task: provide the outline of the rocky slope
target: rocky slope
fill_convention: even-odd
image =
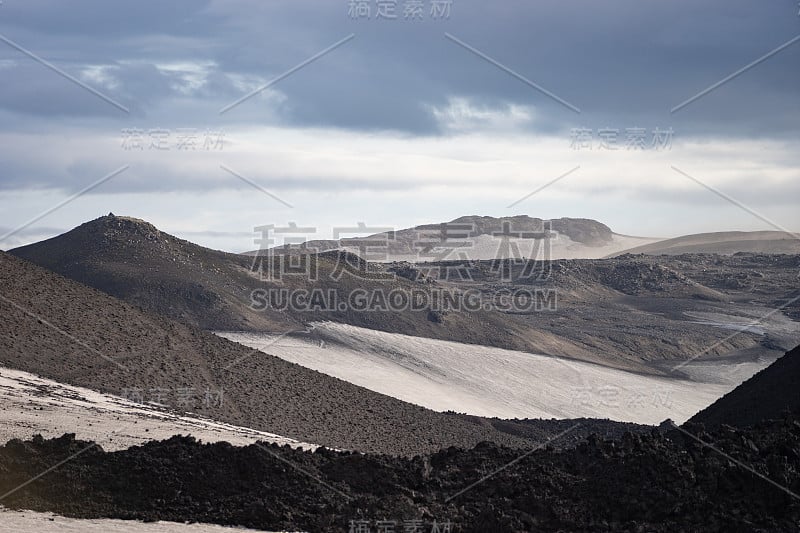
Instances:
[[[518,422],[508,431],[503,421],[433,411],[388,397],[226,340],[212,334],[149,312],[4,253],[0,255],[0,365],[36,374],[61,382],[141,401],[156,401],[177,412],[186,412],[307,442],[337,448],[405,455],[437,450],[451,445],[470,446],[485,440],[524,447],[530,438],[543,438],[555,433],[562,422]],[[582,431],[615,431],[636,426],[601,422],[584,424]]]
[[[0,364],[60,381],[123,396],[134,390],[149,396],[155,391],[162,391],[174,407],[241,426],[250,427],[333,447],[392,453],[415,453],[453,444],[462,444],[489,439],[510,442],[515,440],[494,430],[488,423],[474,423],[459,417],[436,413],[352,385],[156,315],[147,314],[126,303],[4,253],[0,255],[0,329]],[[212,401],[204,402],[206,392],[213,394]],[[178,402],[178,394],[187,395],[186,402]],[[215,395],[222,391],[221,402]]]
[[[750,425],[767,418],[780,418],[787,410],[800,416],[800,346],[786,354],[770,366],[759,372],[734,390],[694,416],[690,422],[703,424],[710,427],[722,424],[741,427]]]

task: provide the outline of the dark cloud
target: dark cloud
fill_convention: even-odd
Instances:
[[[800,129],[797,89],[800,78],[800,42],[785,50],[673,115],[669,110],[800,33],[800,19],[792,2],[754,3],[746,0],[699,2],[684,0],[657,3],[628,0],[591,1],[511,0],[500,3],[454,0],[449,21],[412,21],[349,20],[346,0],[287,1],[143,2],[113,4],[97,0],[6,2],[0,14],[0,31],[74,73],[84,65],[111,65],[116,88],[106,88],[136,113],[149,116],[187,96],[156,63],[175,61],[209,63],[207,83],[192,95],[209,115],[246,92],[231,82],[231,75],[268,81],[352,32],[356,38],[274,86],[287,97],[274,111],[264,115],[262,101],[251,99],[218,120],[228,123],[276,121],[284,124],[370,130],[397,130],[415,134],[444,134],[430,113],[431,106],[443,106],[452,97],[468,98],[478,105],[501,106],[511,104],[535,107],[542,115],[531,127],[545,133],[577,126],[672,126],[686,135],[792,136]],[[112,116],[116,111],[6,46],[0,58],[22,59],[20,66],[3,70],[0,105],[23,114]],[[447,31],[581,109],[578,115],[444,37]]]
[[[77,0],[67,3],[56,0],[38,0],[34,2],[15,0],[7,1],[1,6],[3,23],[8,23],[17,30],[33,34],[67,37],[91,36],[98,43],[105,43],[112,47],[123,37],[163,33],[173,34],[196,35],[200,26],[207,30],[211,20],[203,15],[211,2],[200,0],[175,0],[165,3],[151,1],[110,3],[103,0]]]

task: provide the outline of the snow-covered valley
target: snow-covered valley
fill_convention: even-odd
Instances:
[[[766,359],[739,366],[718,362],[715,367],[698,362],[683,366],[684,374],[697,376],[694,380],[649,376],[567,359],[383,332],[334,323],[316,323],[308,335],[282,336],[253,333],[219,332],[221,336],[295,363],[397,398],[439,411],[454,411],[483,416],[505,418],[566,418],[589,417],[650,424],[656,424],[668,418],[680,423],[710,404],[754,373],[772,362]]]

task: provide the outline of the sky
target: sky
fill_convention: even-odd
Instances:
[[[96,0],[3,0],[0,13],[0,248],[7,249],[54,236],[109,212],[145,219],[165,231],[212,248],[238,252],[256,248],[257,226],[298,224],[308,239],[330,238],[343,228],[402,228],[470,215],[593,218],[622,234],[655,237],[724,230],[800,230],[800,149],[800,6],[796,0],[751,1],[529,0],[491,2],[467,0],[191,0],[119,2]]]

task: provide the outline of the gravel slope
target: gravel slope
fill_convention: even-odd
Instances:
[[[487,439],[521,447],[526,441],[495,430],[489,422],[438,413],[385,396],[155,315],[9,255],[0,254],[0,364],[67,383],[123,396],[132,389],[177,391],[191,389],[195,395],[191,404],[170,406],[236,425],[247,427],[336,448],[388,453],[411,454],[433,451],[451,445],[469,446]],[[224,391],[221,405],[196,401],[206,391]]]
[[[723,424],[740,427],[753,424],[762,419],[781,417],[787,410],[800,415],[800,347],[796,347],[770,366],[756,374],[737,388],[694,416],[690,421],[714,427]]]

